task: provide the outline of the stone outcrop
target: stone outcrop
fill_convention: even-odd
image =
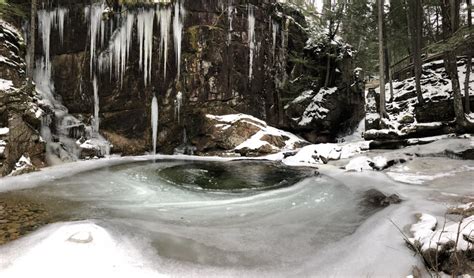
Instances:
[[[31,165],[27,166],[31,170],[35,168],[44,166],[44,157],[45,147],[40,135],[42,110],[38,107],[38,102],[34,88],[27,85],[25,77],[25,63],[22,57],[25,56],[23,40],[19,32],[12,26],[0,20],[0,175],[7,175],[15,168],[22,158],[27,158]]]

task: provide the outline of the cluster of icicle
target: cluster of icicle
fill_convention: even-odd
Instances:
[[[143,80],[146,87],[152,80],[153,42],[154,27],[159,26],[160,39],[159,44],[159,60],[162,65],[162,74],[166,80],[170,37],[171,29],[173,33],[175,60],[177,67],[177,82],[180,78],[182,34],[184,23],[185,12],[182,1],[178,0],[172,5],[158,5],[154,7],[142,7],[135,10],[125,10],[110,19],[108,23],[103,19],[103,12],[106,8],[105,3],[95,3],[85,8],[85,16],[90,18],[90,67],[91,77],[94,81],[95,119],[96,125],[98,130],[98,101],[96,79],[96,75],[108,72],[111,80],[114,75],[119,81],[122,86],[127,64],[129,60],[132,45],[134,27],[136,25],[139,57],[139,67],[143,74]],[[158,103],[155,95],[152,99],[151,110],[153,152],[156,153],[156,145],[158,126]],[[109,41],[105,41],[106,36],[110,37]],[[100,48],[105,49],[99,53]]]
[[[101,3],[95,3],[85,9],[86,16],[90,15],[90,39],[91,73],[98,69],[98,73],[103,73],[108,70],[112,79],[113,74],[122,84],[127,63],[130,56],[130,51],[132,43],[134,26],[136,26],[139,51],[139,66],[143,73],[143,77],[145,85],[150,84],[152,76],[153,42],[154,27],[159,25],[160,31],[159,59],[162,63],[162,72],[165,80],[167,76],[167,69],[170,34],[172,28],[174,41],[175,55],[178,70],[177,80],[180,76],[181,52],[182,33],[184,17],[185,13],[182,1],[176,1],[174,5],[158,5],[155,7],[143,7],[136,10],[124,10],[117,16],[110,19],[108,24],[102,18],[102,13],[106,7]],[[104,42],[104,34],[110,34],[110,41]],[[97,53],[97,49],[102,47],[106,49],[100,53]]]

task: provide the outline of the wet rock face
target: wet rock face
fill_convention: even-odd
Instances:
[[[308,36],[302,27],[307,26],[304,18],[299,12],[276,4],[272,1],[247,1],[199,0],[184,2],[185,15],[183,23],[181,60],[181,72],[178,80],[175,46],[173,42],[173,31],[170,31],[165,78],[164,71],[164,57],[160,53],[160,29],[155,18],[151,66],[151,82],[145,86],[143,73],[139,65],[140,50],[136,23],[133,30],[132,41],[123,79],[107,71],[97,74],[100,104],[101,133],[110,140],[115,141],[113,150],[129,154],[137,154],[151,149],[151,98],[156,94],[159,105],[159,120],[158,151],[169,153],[182,143],[184,131],[191,140],[199,135],[202,115],[206,113],[217,114],[245,113],[265,120],[268,124],[300,133],[307,139],[313,141],[330,141],[343,130],[355,126],[362,116],[363,104],[362,92],[349,86],[354,82],[349,56],[332,64],[331,86],[338,86],[338,93],[326,101],[331,113],[327,119],[305,126],[294,125],[284,110],[286,103],[297,97],[305,90],[311,89],[318,91],[324,82],[325,67],[315,69],[297,61],[306,61],[310,64],[326,65],[326,56],[305,48]],[[69,8],[63,44],[59,44],[59,33],[53,29],[51,37],[51,53],[56,94],[74,116],[88,120],[93,112],[93,89],[90,68],[90,56],[89,19],[83,11],[89,2],[58,0],[51,7],[63,6]],[[101,53],[106,50],[109,38],[117,27],[120,17],[115,14],[113,28],[107,31],[104,45],[98,46],[96,52]],[[183,94],[181,110],[176,114],[178,92]],[[249,28],[251,9],[255,19],[255,28]],[[41,46],[37,45],[37,55],[41,55]],[[290,52],[296,57],[290,60]],[[175,9],[171,6],[172,15]]]
[[[0,176],[8,175],[12,171],[19,160],[23,156],[28,157],[31,161],[33,167],[40,167],[44,166],[44,154],[45,148],[40,136],[41,119],[40,117],[41,113],[39,109],[34,89],[26,84],[23,40],[17,30],[7,23],[0,21]]]

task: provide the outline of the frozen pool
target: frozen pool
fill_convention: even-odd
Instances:
[[[51,205],[53,217],[67,223],[51,225],[36,234],[64,236],[64,241],[72,245],[87,245],[104,243],[109,235],[114,245],[130,244],[130,251],[141,245],[137,253],[144,257],[139,262],[147,261],[153,265],[151,269],[164,273],[171,270],[173,264],[191,265],[196,268],[209,267],[262,271],[299,266],[325,246],[353,233],[362,222],[377,210],[362,206],[358,194],[341,183],[310,168],[289,168],[276,163],[257,161],[227,161],[215,162],[167,160],[159,160],[109,166],[63,178],[53,178],[40,184],[36,187],[7,193],[11,195]],[[16,262],[14,256],[7,259]],[[33,235],[22,240],[28,241]]]

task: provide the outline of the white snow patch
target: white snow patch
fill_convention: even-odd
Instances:
[[[69,277],[152,277],[160,277],[161,275],[149,267],[136,247],[132,246],[128,240],[124,241],[116,239],[105,229],[90,221],[53,224],[26,238],[17,243],[17,250],[22,250],[21,255],[8,248],[1,253],[10,253],[6,257],[2,256],[2,261],[9,262],[0,271],[1,277],[27,277],[31,276],[50,277],[62,277],[67,273]]]
[[[467,250],[472,247],[472,243],[468,242],[466,238],[472,237],[474,229],[474,216],[469,217],[464,219],[459,222],[450,222],[446,224],[444,228],[440,226],[440,229],[434,230],[437,221],[435,217],[427,214],[422,214],[418,223],[412,225],[411,230],[414,236],[410,240],[412,243],[419,242],[423,251],[430,249],[436,249],[450,242],[456,243],[457,240],[456,250]]]
[[[9,128],[3,127],[5,128],[0,128],[0,135],[7,135],[9,132]]]
[[[0,89],[1,91],[5,91],[9,90],[13,88],[13,82],[10,80],[8,80],[0,78]]]

